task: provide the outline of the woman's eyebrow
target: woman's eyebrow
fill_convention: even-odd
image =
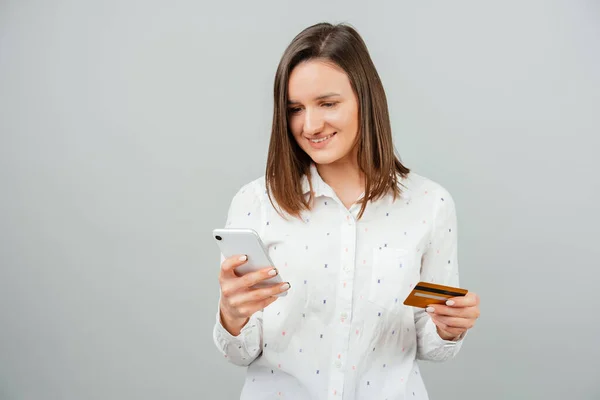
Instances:
[[[342,96],[340,94],[332,92],[331,92],[319,96],[313,99],[316,101],[325,99],[338,96]],[[297,104],[301,103],[295,100],[291,99],[289,100],[288,101],[288,105],[291,105]]]

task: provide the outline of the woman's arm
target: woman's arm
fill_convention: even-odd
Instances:
[[[262,311],[257,311],[249,318],[245,324],[222,315],[220,305],[222,300],[220,296],[213,333],[214,342],[221,353],[232,363],[242,366],[247,366],[259,356],[262,350]],[[231,202],[228,212],[226,227],[237,228],[250,228],[260,233],[263,220],[261,203],[257,182],[252,182],[238,191]],[[225,258],[221,256],[221,263]]]
[[[234,336],[223,326],[220,316],[220,310],[217,310],[216,321],[213,332],[213,338],[216,345],[220,352],[232,363],[241,366],[247,366],[259,356],[262,351],[262,311],[255,312],[243,327],[238,335]]]
[[[421,263],[421,280],[449,286],[459,286],[457,239],[457,222],[455,204],[451,195],[445,190],[441,188],[434,194],[436,196],[433,223],[429,245],[423,255]],[[439,361],[444,361],[452,358],[459,352],[464,334],[450,339],[444,332],[440,333],[425,309],[417,308],[414,313],[417,336],[417,358],[422,360]]]

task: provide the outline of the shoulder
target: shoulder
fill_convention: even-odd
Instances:
[[[234,195],[232,200],[232,204],[236,204],[243,203],[247,204],[250,203],[255,203],[257,204],[261,202],[266,194],[266,190],[265,177],[261,176],[262,177],[257,178],[238,187]]]
[[[453,212],[455,208],[454,198],[448,189],[440,183],[432,179],[411,171],[408,175],[400,179],[398,183],[402,193],[402,197],[413,203],[417,203],[436,214],[445,210],[448,212]]]
[[[264,205],[263,191],[264,184],[261,184],[261,178],[250,181],[238,187],[230,202],[227,217],[226,227],[242,227],[255,229],[258,232],[261,226],[261,221],[263,217]]]
[[[399,182],[401,190],[412,196],[426,195],[427,194],[444,195],[447,197],[451,196],[449,191],[441,183],[412,171],[405,177],[400,179]]]

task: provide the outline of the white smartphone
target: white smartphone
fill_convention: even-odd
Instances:
[[[213,229],[213,236],[223,255],[226,258],[236,255],[247,255],[248,259],[244,264],[236,268],[236,274],[241,275],[271,266],[275,267],[269,256],[266,248],[257,232],[252,229],[242,228]],[[283,280],[279,274],[273,277],[260,282],[251,288],[260,288],[279,283],[284,284]],[[284,296],[288,294],[286,290],[278,296]]]

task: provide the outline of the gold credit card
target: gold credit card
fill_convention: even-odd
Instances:
[[[405,305],[410,306],[424,308],[432,304],[444,304],[449,299],[454,297],[465,296],[468,292],[468,290],[454,287],[425,282],[419,282],[413,289],[404,302]]]

